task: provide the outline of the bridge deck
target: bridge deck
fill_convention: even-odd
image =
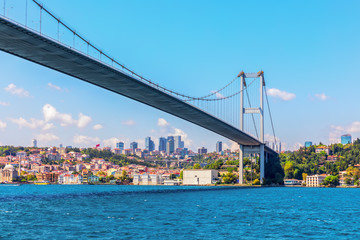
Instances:
[[[53,39],[49,38],[8,19],[0,17],[0,50],[17,56],[52,69],[74,77],[130,98],[158,109],[193,123],[225,137],[243,145],[253,146],[261,144],[258,140],[221,120],[175,97],[163,92],[132,77],[112,67],[82,53]],[[274,153],[269,147],[267,151]]]

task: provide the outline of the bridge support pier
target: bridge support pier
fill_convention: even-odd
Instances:
[[[243,145],[239,144],[239,184],[244,184],[243,179],[243,164],[244,150]]]
[[[265,157],[264,146],[265,146],[264,144],[260,144],[260,183],[263,184],[265,177]]]

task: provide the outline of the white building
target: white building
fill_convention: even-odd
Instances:
[[[204,185],[211,184],[215,183],[218,179],[218,171],[216,170],[184,170],[183,173],[183,184],[186,185]]]
[[[58,178],[58,183],[61,184],[82,184],[83,180],[83,177],[79,174],[73,175],[75,174],[60,174]]]
[[[137,174],[133,175],[133,184],[136,185],[158,185],[163,183],[161,175],[155,174]]]
[[[307,176],[306,179],[306,186],[309,187],[318,187],[322,185],[320,184],[322,184],[324,180],[328,175],[324,174],[320,174],[322,175],[315,175]]]

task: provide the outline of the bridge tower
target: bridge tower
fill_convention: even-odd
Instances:
[[[260,114],[260,132],[259,139],[260,143],[259,147],[255,149],[251,147],[251,153],[255,151],[259,154],[260,162],[260,183],[262,184],[265,177],[265,159],[264,128],[264,103],[263,98],[265,83],[264,77],[264,73],[265,72],[261,71],[257,73],[248,73],[240,72],[238,76],[240,79],[240,128],[241,131],[244,131],[244,114]],[[260,96],[259,94],[260,102],[260,106],[256,107],[244,108],[244,87],[246,87],[246,78],[259,78],[260,82]],[[243,184],[243,162],[244,154],[248,149],[243,145],[239,144],[239,184]]]

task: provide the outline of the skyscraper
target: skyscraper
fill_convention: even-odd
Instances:
[[[349,134],[344,134],[346,135],[342,135],[341,138],[341,144],[345,145],[347,144],[351,144],[352,142],[351,135]]]
[[[131,142],[130,145],[130,150],[131,148],[134,154],[135,150],[136,149],[138,148],[138,143],[136,142]]]
[[[37,148],[37,140],[36,139],[32,139],[32,147]]]
[[[151,137],[146,137],[145,140],[145,148],[149,151],[154,151],[155,147],[154,141],[151,140]]]
[[[121,149],[119,150],[124,150],[124,142],[117,142],[116,144],[116,148]]]
[[[218,152],[218,153],[222,152],[222,142],[220,141],[219,140],[216,144],[216,152]]]
[[[175,150],[179,148],[184,148],[184,141],[181,141],[181,136],[175,136]]]
[[[167,143],[166,146],[166,151],[168,155],[169,153],[169,155],[173,153],[175,149],[174,150],[175,146],[175,142],[173,137],[171,138],[168,137]]]
[[[167,141],[166,138],[162,137],[160,137],[159,140],[159,151],[166,151],[166,145]]]

